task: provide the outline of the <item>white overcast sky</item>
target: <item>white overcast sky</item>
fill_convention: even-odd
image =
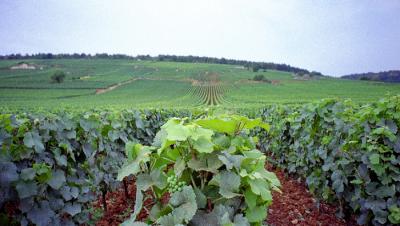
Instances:
[[[0,54],[49,52],[56,53],[102,53],[123,53],[131,55],[144,54],[156,55],[161,54],[192,55],[220,57],[280,63],[284,63],[336,76],[350,73],[396,69],[400,69],[400,0],[352,1],[336,0],[327,1],[323,0],[251,0],[247,1],[231,0],[155,0],[129,1],[115,0],[111,1],[93,0],[0,0]]]

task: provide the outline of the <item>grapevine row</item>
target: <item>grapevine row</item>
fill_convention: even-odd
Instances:
[[[269,133],[258,134],[268,155],[272,157],[272,163],[286,169],[290,173],[303,177],[311,192],[321,198],[339,204],[339,216],[346,217],[357,216],[357,222],[361,225],[400,225],[400,100],[400,96],[382,99],[378,102],[360,106],[349,101],[341,102],[333,100],[327,100],[314,104],[309,104],[297,107],[280,106],[270,107],[263,110],[264,117],[272,126]]]
[[[5,114],[0,114],[0,214],[4,213],[5,205],[16,205],[18,209],[13,218],[23,225],[37,225],[41,226],[54,225],[80,225],[90,221],[90,203],[97,199],[100,194],[104,197],[107,192],[121,186],[120,182],[116,180],[118,171],[122,164],[125,157],[125,144],[129,141],[138,141],[144,144],[151,144],[156,133],[164,122],[169,118],[175,116],[191,117],[189,113],[185,112],[165,111],[136,111],[127,110],[118,112],[112,112],[62,113],[45,115],[37,114],[21,114],[17,115]],[[107,209],[107,203],[103,202],[104,208]]]
[[[189,94],[198,99],[198,100],[195,105],[218,105],[222,104],[227,101],[224,98],[224,94],[229,91],[228,87],[227,85],[217,84],[210,84],[204,83],[206,84],[197,85],[193,85],[188,91]]]

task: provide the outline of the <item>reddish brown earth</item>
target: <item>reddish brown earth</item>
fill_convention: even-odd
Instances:
[[[335,216],[336,207],[325,203],[320,203],[318,209],[316,200],[308,191],[304,183],[300,183],[296,179],[286,176],[284,172],[280,170],[271,170],[276,173],[282,184],[281,193],[277,192],[273,192],[273,203],[269,208],[267,221],[268,225],[275,226],[299,225],[310,226],[350,226],[357,225],[355,221],[347,222]],[[124,188],[121,188],[116,191],[106,195],[107,209],[104,213],[103,217],[95,224],[98,226],[116,226],[130,216],[126,211],[129,207],[132,213],[134,205],[134,200],[136,189],[134,181],[130,181],[128,187],[129,200],[126,199]],[[145,220],[148,214],[144,207],[136,220]],[[151,209],[154,201],[149,197],[144,204],[147,209]],[[94,203],[94,207],[103,209],[102,200],[100,197],[99,200]],[[165,197],[167,203],[169,197]]]
[[[133,211],[135,202],[136,188],[134,181],[127,181],[127,185],[128,197],[126,196],[125,189],[122,187],[115,191],[107,193],[106,197],[107,209],[100,220],[96,222],[96,226],[119,226],[124,220],[128,219],[130,215]],[[143,203],[143,207],[141,211],[138,215],[136,219],[138,221],[145,221],[147,218],[151,209],[154,204],[154,198],[150,190],[146,191],[145,200]],[[101,196],[93,205],[94,208],[104,209],[102,197]],[[162,198],[161,202],[164,204],[168,203],[170,197],[167,192]]]
[[[96,223],[97,226],[117,226],[121,224],[124,220],[128,218],[133,211],[135,198],[136,188],[134,181],[129,181],[127,184],[128,197],[126,197],[125,191],[123,187],[122,187],[115,191],[107,193],[106,197],[107,209],[104,213],[102,218],[98,221]],[[137,220],[140,221],[147,219],[148,214],[146,209],[150,209],[153,204],[153,200],[151,198],[147,198],[144,202],[142,211],[138,214]],[[104,209],[103,205],[103,201],[101,197],[93,204],[93,208],[100,208]]]
[[[282,187],[281,189],[282,193],[276,192],[273,193],[273,203],[269,208],[267,221],[268,225],[275,226],[300,225],[309,226],[348,226],[357,225],[355,221],[347,222],[336,217],[335,214],[337,207],[320,202],[319,209],[316,201],[306,188],[305,184],[300,182],[293,178],[287,177],[283,171],[279,170],[271,170],[275,172],[281,182]]]

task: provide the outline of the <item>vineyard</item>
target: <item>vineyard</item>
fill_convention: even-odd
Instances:
[[[41,110],[64,109],[124,109],[130,108],[141,109],[192,109],[208,106],[218,106],[225,109],[259,109],[272,104],[295,104],[315,102],[323,98],[335,98],[339,100],[344,100],[349,98],[358,103],[367,103],[378,100],[386,95],[396,95],[400,93],[400,86],[396,84],[391,84],[369,81],[353,81],[327,77],[315,77],[301,78],[292,73],[272,70],[254,71],[245,68],[232,65],[197,63],[186,63],[172,62],[94,59],[54,59],[52,60],[24,60],[27,64],[34,65],[36,69],[10,69],[22,62],[15,60],[6,60],[0,61],[0,107],[5,107],[12,112],[19,109]],[[58,71],[65,72],[65,80],[60,83],[51,82],[51,76]],[[255,81],[254,77],[262,75],[268,82]]]
[[[25,62],[29,69],[20,69],[14,65],[22,63],[15,60],[0,60],[0,225],[114,225],[132,226],[151,225],[235,225],[400,225],[400,85],[370,81],[350,81],[327,77],[300,77],[293,73],[270,70],[253,71],[248,68],[224,64],[188,63],[118,59],[32,59]],[[52,78],[55,73],[64,75],[62,81],[54,82]]]
[[[103,111],[4,114],[0,116],[1,173],[0,177],[1,219],[5,224],[48,225],[95,224],[98,214],[113,207],[111,201],[105,201],[108,194],[122,189],[126,201],[133,195],[135,201],[118,219],[124,225],[145,225],[149,224],[172,225],[180,224],[203,225],[259,225],[268,218],[268,208],[274,201],[272,195],[284,189],[273,172],[265,169],[265,164],[282,169],[289,174],[303,179],[312,194],[320,200],[338,205],[337,216],[348,220],[355,219],[358,224],[395,225],[400,223],[400,168],[400,96],[362,105],[348,101],[325,100],[317,103],[298,106],[275,105],[260,111],[249,111],[245,114],[255,119],[234,115],[214,115],[210,112],[185,110]],[[137,184],[133,194],[129,189],[133,180]]]
[[[317,1],[313,0],[255,1],[161,1],[98,1],[38,0],[24,1],[0,0],[0,226],[400,226],[400,1]]]

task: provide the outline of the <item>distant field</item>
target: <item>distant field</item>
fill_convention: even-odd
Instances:
[[[274,71],[254,72],[238,66],[230,65],[143,61],[90,59],[70,60],[23,60],[31,65],[35,65],[35,69],[9,69],[21,61],[0,61],[0,106],[7,108],[76,108],[80,109],[97,108],[189,108],[194,107],[217,106],[228,108],[258,108],[275,103],[293,104],[311,102],[326,98],[351,99],[357,102],[367,102],[376,100],[386,95],[400,95],[400,85],[363,81],[354,81],[329,78],[320,78],[302,79],[296,78],[290,73]],[[66,73],[65,81],[59,84],[51,83],[51,74],[60,69]],[[263,75],[273,83],[267,83],[250,81],[256,75]]]

